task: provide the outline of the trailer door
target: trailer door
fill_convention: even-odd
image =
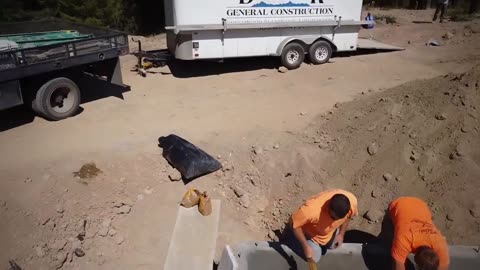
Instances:
[[[242,30],[234,31],[232,35],[238,40],[238,56],[241,57],[259,56],[263,56],[267,54],[267,42],[268,30],[256,29],[249,29],[247,30]]]

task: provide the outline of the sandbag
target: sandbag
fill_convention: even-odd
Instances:
[[[169,163],[181,173],[184,179],[191,180],[218,170],[222,168],[222,166],[220,162],[202,150],[184,139],[178,136],[172,134],[165,137],[159,137],[159,145],[163,150],[162,156],[169,161]]]
[[[200,195],[198,210],[203,216],[207,216],[211,214],[212,210],[212,206],[210,198],[207,194],[206,192],[205,192]]]
[[[190,208],[200,203],[200,196],[202,195],[198,190],[194,189],[189,189],[184,195],[180,204],[184,207],[186,208]]]

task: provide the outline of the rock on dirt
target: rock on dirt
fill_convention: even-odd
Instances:
[[[70,242],[72,243],[71,247],[73,250],[79,248],[83,247],[82,246],[82,242],[81,241],[77,239],[72,239],[74,240]]]
[[[130,213],[131,209],[131,207],[127,205],[123,205],[123,206],[116,208],[114,208],[114,212],[117,214],[126,214]]]
[[[56,262],[55,264],[55,268],[58,269],[62,268],[67,259],[68,255],[68,252],[59,252],[55,257]]]
[[[135,202],[135,201],[129,198],[124,199],[122,200],[122,204],[125,205],[132,207],[134,206]]]
[[[41,258],[43,258],[45,255],[45,251],[43,247],[41,246],[36,246],[35,249],[36,255]]]
[[[48,245],[50,249],[57,251],[59,251],[63,249],[67,243],[67,240],[63,239],[59,239],[61,240],[55,240],[50,244]]]
[[[435,117],[435,119],[442,121],[447,119],[447,117],[445,113],[439,113],[441,114],[436,114]]]
[[[86,229],[87,221],[85,220],[81,220],[79,223],[76,231],[79,236],[85,236],[86,234]]]
[[[281,146],[277,143],[273,145],[273,149],[279,149],[280,147]]]
[[[281,66],[276,70],[280,73],[287,73],[288,71],[289,70],[285,67]]]
[[[442,37],[444,39],[448,40],[453,38],[454,34],[450,32],[446,32]]]
[[[108,227],[102,226],[98,232],[98,235],[104,237],[108,235],[109,229]]]
[[[274,231],[269,231],[268,234],[268,238],[271,240],[275,240],[276,239],[276,235]]]
[[[85,256],[85,252],[81,249],[80,248],[76,248],[75,250],[74,248],[74,253],[77,257],[81,257]]]
[[[94,224],[89,224],[87,228],[86,229],[85,234],[85,238],[90,239],[95,238],[93,237],[97,236],[98,230],[97,226],[93,225]]]
[[[148,187],[144,189],[144,193],[147,195],[151,195],[153,193],[154,189],[152,188]]]
[[[374,189],[373,191],[372,189],[371,196],[374,198],[380,198],[382,193],[380,189]]]
[[[383,174],[383,179],[386,181],[392,181],[394,179],[392,175],[390,173],[387,173]]]
[[[321,149],[325,149],[329,147],[329,145],[328,144],[324,142],[320,142],[318,145],[319,148]]]
[[[235,166],[234,166],[233,162],[229,162],[225,161],[226,162],[222,162],[222,170],[218,170],[221,172],[233,171],[235,170]]]
[[[410,160],[415,161],[416,161],[420,158],[421,154],[416,151],[411,151],[411,153]]]
[[[108,230],[108,235],[111,236],[112,236],[116,235],[117,231],[115,229],[111,228]]]
[[[173,168],[171,166],[168,171],[168,176],[171,181],[178,181],[182,180],[182,176],[179,171]]]
[[[377,144],[375,143],[371,143],[367,148],[367,150],[370,155],[374,155],[378,153],[379,148]]]
[[[240,200],[240,204],[245,208],[249,208],[249,207],[251,203],[250,199],[248,195],[249,194],[246,194],[242,196]]]
[[[112,222],[112,218],[105,218],[102,222],[102,226],[108,228],[110,227]]]
[[[242,188],[238,187],[234,187],[232,188],[236,196],[240,198],[240,197],[244,196],[245,192]]]
[[[61,204],[57,204],[55,207],[55,211],[58,213],[64,213],[65,210],[63,205]]]
[[[371,209],[366,212],[363,217],[369,221],[374,223],[378,222],[382,219],[384,215],[384,211],[383,211],[376,209]]]
[[[118,245],[120,245],[124,242],[125,238],[123,236],[119,235],[118,234],[115,238],[115,243]]]
[[[473,207],[470,208],[469,211],[472,217],[476,218],[480,218],[480,200],[476,201],[475,200]]]
[[[261,155],[264,154],[264,151],[262,147],[257,146],[253,148],[253,152],[257,155]]]

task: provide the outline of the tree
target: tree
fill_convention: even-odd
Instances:
[[[480,10],[480,6],[479,2],[480,2],[479,0],[470,0],[470,6],[469,13],[472,14],[473,14],[479,11]]]

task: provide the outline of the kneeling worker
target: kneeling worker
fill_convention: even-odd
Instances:
[[[317,263],[328,248],[329,249],[338,247],[342,244],[350,219],[354,216],[358,215],[357,204],[357,200],[355,196],[349,192],[337,189],[320,193],[306,201],[292,216],[290,232],[287,238],[287,245],[297,254],[307,260],[313,260]]]
[[[408,255],[412,253],[416,254],[414,258],[419,270],[444,270],[448,269],[449,263],[449,258],[447,242],[440,232],[433,223],[432,219],[432,215],[426,203],[418,198],[408,197],[403,197],[394,201],[390,204],[389,211],[394,227],[394,238],[391,253],[394,260],[394,270],[404,270]]]

